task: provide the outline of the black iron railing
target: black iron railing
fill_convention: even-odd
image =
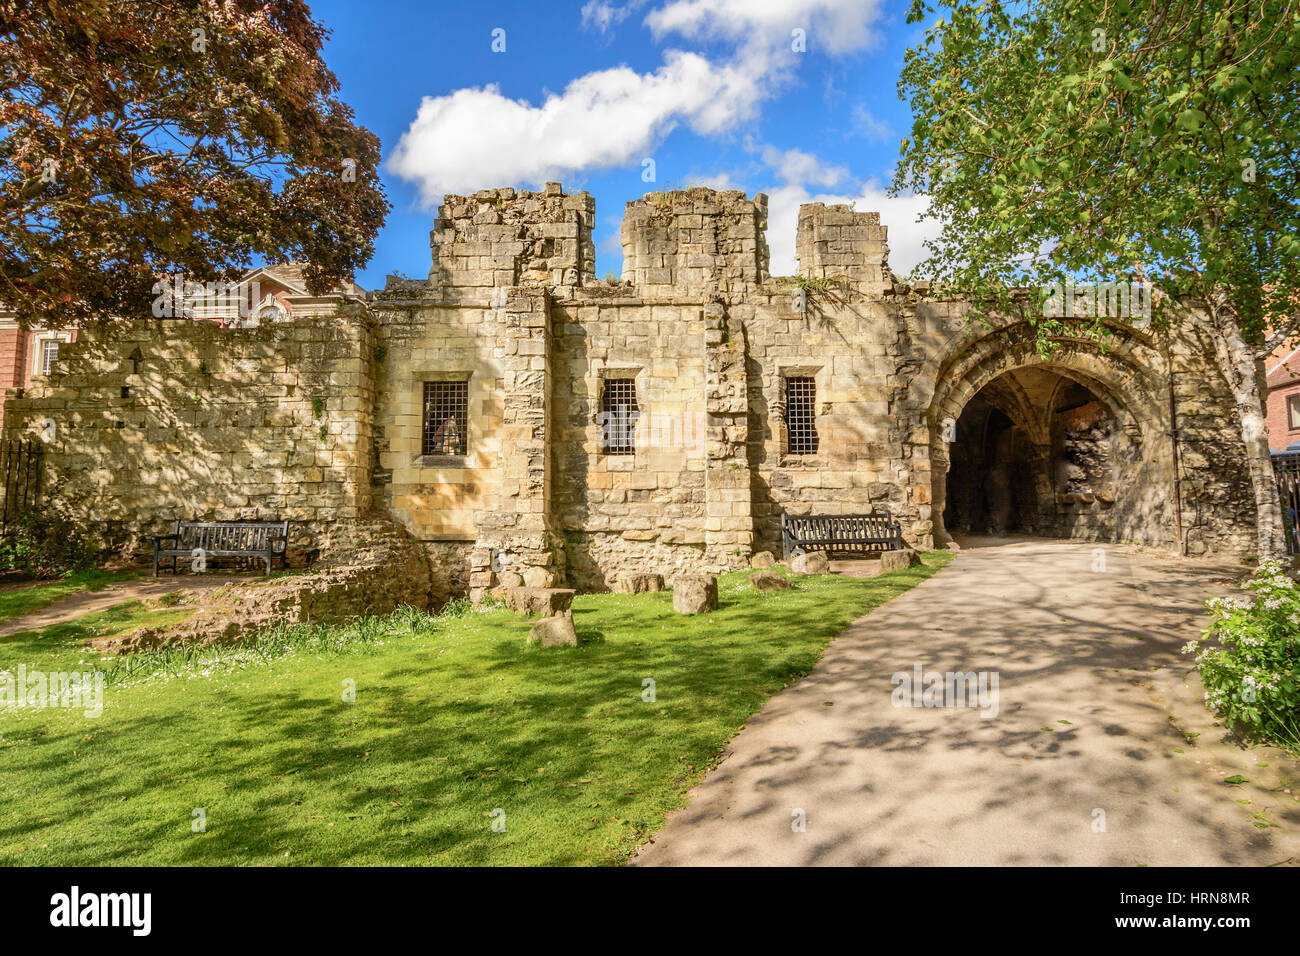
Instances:
[[[0,442],[0,524],[0,534],[6,532],[15,521],[35,508],[40,494],[43,445],[42,441],[27,439],[11,439]]]
[[[1300,553],[1300,471],[1300,451],[1272,455],[1274,475],[1280,497],[1288,552],[1293,554]]]

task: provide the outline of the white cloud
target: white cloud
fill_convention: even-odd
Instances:
[[[700,135],[714,135],[756,117],[759,105],[790,77],[799,56],[790,50],[791,29],[805,30],[809,50],[840,54],[869,47],[878,39],[871,25],[879,18],[881,0],[672,0],[650,12],[644,20],[658,40],[674,35],[689,40],[722,40],[734,46],[729,58],[711,59],[696,53],[668,49],[658,70],[644,74],[622,67],[592,72],[574,79],[561,94],[549,94],[540,105],[504,97],[495,84],[423,99],[416,116],[386,163],[392,173],[418,184],[423,205],[434,207],[446,192],[468,192],[487,185],[536,184],[593,169],[636,164],[678,125],[685,124]],[[617,6],[605,0],[590,0],[582,9],[583,24],[604,32],[642,6],[643,0]]]
[[[881,37],[871,28],[880,15],[881,0],[673,0],[648,14],[645,21],[656,37],[675,34],[692,39],[725,39],[748,45],[779,46],[788,51],[793,29],[805,30],[809,50],[839,55],[873,46]]]
[[[787,184],[798,183],[814,186],[831,187],[847,178],[850,173],[846,167],[825,164],[815,156],[798,149],[791,149],[783,151],[771,146],[765,146],[762,151],[762,161],[772,168],[780,180]]]
[[[854,108],[852,116],[853,130],[856,134],[870,141],[878,141],[883,142],[895,136],[891,127],[887,124],[876,119],[873,114],[859,103]]]
[[[582,26],[594,29],[603,34],[609,33],[612,27],[621,23],[630,15],[645,4],[645,0],[633,0],[620,6],[601,0],[590,0],[581,8]]]
[[[700,134],[712,134],[752,117],[757,99],[762,95],[758,80],[733,63],[719,66],[694,53],[668,51],[663,65],[652,74],[641,74],[624,67],[587,74],[572,81],[562,94],[548,96],[541,106],[507,98],[493,85],[459,90],[449,95],[424,98],[416,117],[388,160],[388,168],[403,178],[418,182],[425,206],[436,206],[443,193],[471,191],[482,187],[559,179],[581,170],[637,163],[676,125],[683,121]]]
[[[686,177],[685,182],[692,186],[703,186],[720,191],[743,188],[735,184],[731,175],[726,172],[720,172],[701,174],[693,172]]]

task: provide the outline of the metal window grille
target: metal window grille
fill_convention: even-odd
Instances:
[[[635,379],[608,379],[604,381],[601,401],[602,421],[602,450],[607,454],[633,454],[635,450],[635,428],[639,413],[636,398]]]
[[[787,377],[786,382],[786,405],[787,453],[793,455],[816,454],[819,442],[815,419],[816,395],[815,380],[811,377]]]
[[[40,365],[42,375],[49,375],[53,364],[56,359],[57,360],[60,342],[56,339],[47,339],[42,342]]]
[[[424,382],[423,449],[423,455],[463,456],[467,454],[467,432],[468,382],[464,381]]]

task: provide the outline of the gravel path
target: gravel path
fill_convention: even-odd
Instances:
[[[732,742],[721,764],[693,791],[693,799],[641,851],[632,864],[827,865],[1295,865],[1300,863],[1300,765],[1277,750],[1238,748],[1206,714],[1181,644],[1204,630],[1203,600],[1225,590],[1242,568],[1193,564],[1136,549],[1105,546],[1106,570],[1094,571],[1095,545],[1024,538],[972,540],[949,568],[852,625],[834,641],[809,677],[773,697]],[[927,671],[997,674],[996,708],[960,707],[893,706],[894,674],[912,675],[917,665]],[[1222,783],[1235,772],[1250,780],[1241,787]]]

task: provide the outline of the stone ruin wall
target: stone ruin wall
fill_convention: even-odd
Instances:
[[[375,406],[370,354],[371,324],[362,313],[327,318],[298,319],[246,329],[223,329],[213,323],[155,319],[122,321],[82,331],[75,345],[63,351],[51,375],[37,378],[20,396],[12,389],[4,421],[5,438],[46,438],[41,497],[60,513],[97,534],[106,546],[129,552],[146,546],[149,536],[169,532],[173,519],[289,519],[295,526],[292,549],[326,546],[334,523],[352,521],[370,510],[371,409]]]
[[[47,446],[50,497],[80,520],[99,524],[116,543],[158,532],[173,517],[289,517],[306,539],[365,514],[390,515],[424,546],[437,599],[517,583],[603,589],[624,573],[740,568],[757,549],[779,551],[781,513],[861,513],[883,505],[900,518],[906,540],[924,549],[946,542],[939,526],[948,453],[937,432],[993,374],[1038,363],[1015,321],[967,329],[964,306],[898,282],[887,269],[887,233],[877,214],[812,204],[801,208],[797,241],[803,283],[768,275],[765,198],[702,189],[650,195],[629,204],[623,228],[624,280],[595,280],[592,198],[550,184],[543,191],[483,190],[471,197],[447,196],[432,233],[433,263],[428,280],[391,279],[364,314],[235,330],[195,323],[133,322],[96,332],[61,356],[56,373],[9,402],[5,435],[35,434],[47,416],[59,423],[59,441]],[[1066,341],[1053,361],[1106,394],[1141,451],[1129,476],[1142,490],[1104,520],[1060,521],[1061,532],[1087,538],[1172,543],[1170,462],[1159,343],[1149,334],[1121,340],[1114,356],[1098,358],[1094,346]],[[1253,547],[1253,511],[1226,391],[1194,329],[1172,341],[1183,444],[1185,517],[1193,550],[1243,554]],[[438,380],[467,380],[469,443],[463,458],[422,455],[423,385]],[[641,412],[634,455],[602,454],[596,415],[607,378],[634,378]],[[805,457],[786,455],[784,382],[792,374],[816,380],[819,453]],[[1041,507],[1063,514],[1049,495]]]

